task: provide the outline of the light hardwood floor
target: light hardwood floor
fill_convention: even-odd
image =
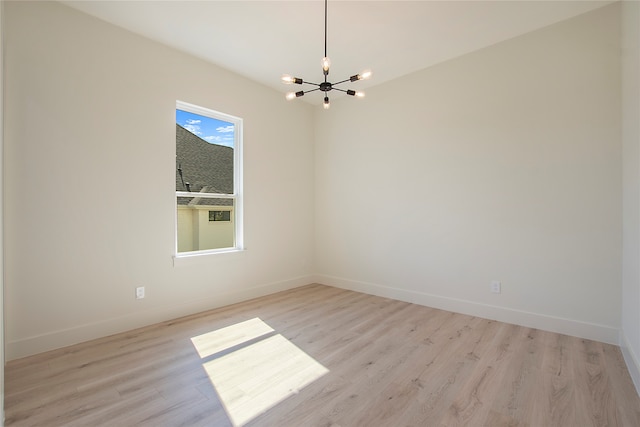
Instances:
[[[262,426],[544,426],[640,426],[640,403],[619,349],[615,346],[318,285],[308,286],[7,363],[5,374],[6,426],[220,426],[239,425]]]

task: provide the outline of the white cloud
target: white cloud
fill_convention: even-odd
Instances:
[[[200,135],[203,133],[201,132],[200,131],[200,127],[196,125],[190,124],[185,124],[184,127],[187,130],[192,133],[196,135]]]
[[[209,135],[211,136],[206,136],[202,138],[210,142],[219,142],[223,139],[221,137],[213,135]]]
[[[201,120],[189,119],[185,121],[187,122],[186,123],[190,125],[193,125],[201,123]]]
[[[216,128],[216,131],[223,133],[233,132],[234,130],[234,125],[230,125],[228,126],[220,127]]]

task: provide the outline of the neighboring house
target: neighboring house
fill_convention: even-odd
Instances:
[[[179,197],[177,203],[177,216],[178,252],[183,252],[230,247],[234,245],[234,214],[232,199],[214,199],[197,197],[197,192],[229,194],[233,193],[233,173],[234,155],[233,148],[209,143],[176,124],[176,191],[194,192],[194,197]]]

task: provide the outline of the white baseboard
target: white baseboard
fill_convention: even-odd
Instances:
[[[445,297],[324,275],[300,277],[256,286],[248,289],[216,295],[215,297],[160,307],[98,322],[83,325],[6,343],[6,360],[11,360],[51,350],[165,321],[270,294],[306,285],[310,283],[317,283],[455,312],[593,340],[617,345],[621,344],[620,333],[617,329],[605,326],[484,304],[466,300]],[[622,349],[637,389],[640,379],[638,358],[626,346]]]
[[[640,359],[631,347],[628,339],[623,330],[620,335],[620,346],[624,359],[633,382],[638,393],[640,396]]]
[[[256,286],[239,291],[230,292],[223,294],[217,293],[215,297],[158,307],[148,310],[136,312],[128,315],[57,331],[6,343],[6,360],[11,360],[48,351],[126,331],[232,304],[313,283],[313,276],[303,276],[295,278]]]
[[[490,319],[512,324],[559,333],[616,345],[619,343],[619,330],[611,327],[574,320],[484,304],[466,300],[446,297],[384,286],[376,284],[357,281],[324,275],[315,275],[315,282],[326,285],[417,304],[468,315]]]

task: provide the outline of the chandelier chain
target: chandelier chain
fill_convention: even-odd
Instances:
[[[324,22],[325,26],[324,37],[324,56],[327,57],[327,1],[329,0],[325,0],[325,18]]]

